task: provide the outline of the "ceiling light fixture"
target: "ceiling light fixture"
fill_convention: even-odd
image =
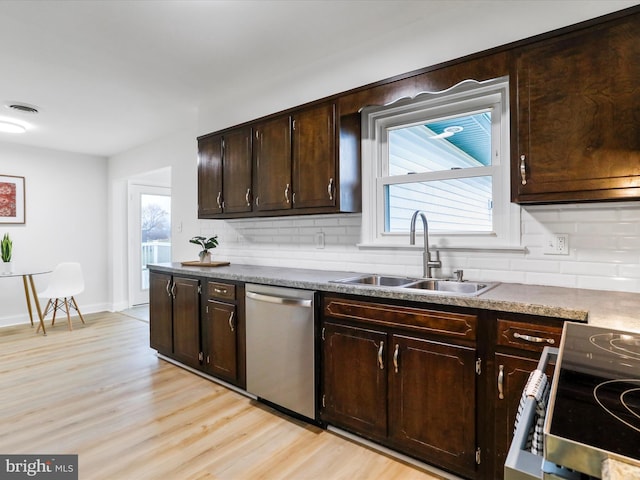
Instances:
[[[445,128],[443,132],[439,134],[432,137],[428,137],[431,139],[442,139],[447,138],[452,136],[456,133],[458,133],[464,130],[465,129],[461,126],[450,126]]]
[[[0,132],[9,133],[22,133],[26,132],[26,127],[22,125],[8,121],[0,120]]]

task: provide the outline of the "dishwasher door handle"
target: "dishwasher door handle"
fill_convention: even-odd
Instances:
[[[276,296],[268,295],[252,292],[246,292],[246,296],[254,300],[277,304],[304,307],[308,308],[312,307],[312,300],[306,299],[302,299],[287,297]]]

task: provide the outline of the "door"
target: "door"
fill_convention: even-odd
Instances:
[[[476,380],[475,362],[476,356],[474,348],[455,345],[400,335],[393,335],[389,349],[391,357],[389,376],[389,424],[391,441],[400,448],[430,462],[455,471],[471,478],[475,475],[475,455],[476,445],[475,422]]]
[[[371,439],[385,439],[387,434],[387,370],[386,366],[387,348],[387,334],[376,330],[347,326],[326,322],[323,329],[324,387],[324,395],[322,419]]]
[[[205,321],[203,325],[203,346],[205,367],[211,374],[229,381],[235,384],[238,380],[237,369],[237,317],[236,305],[210,300],[207,303]]]
[[[149,303],[149,273],[147,265],[171,261],[171,188],[131,184],[129,188],[130,205],[129,214],[130,241],[129,250],[129,302],[130,306],[145,304]]]
[[[173,286],[171,290],[173,297],[173,306],[172,310],[173,318],[173,337],[174,355],[176,359],[192,367],[198,367],[200,364],[200,304],[199,281],[196,279],[174,276],[173,281]]]
[[[327,104],[295,114],[293,121],[293,168],[294,208],[319,207],[332,207],[336,205],[336,141],[334,104]]]
[[[155,349],[160,353],[167,354],[171,354],[173,350],[173,336],[171,282],[172,278],[170,274],[154,273],[150,273],[150,304],[149,308],[150,324],[150,344],[151,348]]]
[[[291,163],[291,138],[290,117],[286,116],[271,120],[256,127],[253,147],[254,163],[255,200],[254,205],[257,211],[274,210],[282,210],[292,208]]]
[[[220,135],[206,137],[198,140],[198,218],[207,218],[210,216],[222,213],[222,190],[223,186],[222,181],[223,176],[222,165],[222,136]]]
[[[252,167],[251,128],[244,128],[224,134],[223,153],[223,178],[222,182],[223,200],[223,213],[252,212],[252,194],[251,190],[252,182]]]

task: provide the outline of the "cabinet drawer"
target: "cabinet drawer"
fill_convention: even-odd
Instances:
[[[218,299],[236,301],[236,289],[235,285],[223,283],[215,282],[208,282],[208,296],[211,298],[216,298]]]
[[[354,300],[331,297],[326,297],[324,301],[324,313],[326,317],[340,318],[359,321],[381,326],[398,327],[414,331],[430,333],[468,340],[475,340],[477,329],[477,315],[467,314],[385,304],[365,302]]]
[[[558,327],[498,319],[497,322],[497,345],[513,347],[534,351],[542,351],[545,346],[559,346],[562,333],[562,327]]]

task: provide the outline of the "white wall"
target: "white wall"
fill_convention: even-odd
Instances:
[[[57,263],[65,261],[77,261],[82,264],[86,287],[84,292],[76,297],[82,312],[87,313],[106,310],[108,304],[107,285],[107,242],[106,237],[107,187],[106,180],[107,158],[23,146],[9,143],[0,143],[0,174],[25,177],[26,209],[26,223],[22,225],[0,224],[0,234],[9,233],[14,243],[13,259],[15,271],[35,269],[52,269]],[[0,325],[28,322],[28,316],[21,278],[0,278]],[[37,290],[43,290],[48,282],[48,274],[34,277]]]
[[[129,307],[127,266],[129,237],[127,218],[127,189],[129,181],[140,182],[140,178],[159,169],[170,169],[171,182],[169,186],[172,191],[172,254],[174,258],[184,258],[189,247],[188,239],[197,234],[197,147],[195,125],[156,141],[110,158],[108,172],[109,206],[109,242],[111,247],[109,251],[109,292],[113,310],[121,310]]]

